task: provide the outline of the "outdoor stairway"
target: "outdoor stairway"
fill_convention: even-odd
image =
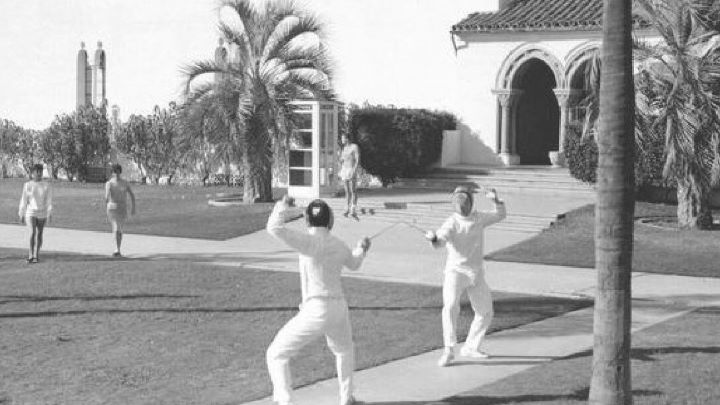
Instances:
[[[453,212],[452,206],[447,202],[438,203],[406,202],[387,202],[375,200],[362,199],[359,201],[358,214],[360,221],[368,220],[383,221],[389,223],[404,222],[426,230],[436,230]],[[527,233],[537,233],[548,227],[557,220],[557,216],[547,215],[534,215],[509,213],[505,220],[490,227],[490,229]],[[345,198],[332,198],[326,200],[333,210],[336,216],[342,215],[346,207]]]
[[[451,191],[458,185],[464,184],[492,188],[505,192],[525,192],[558,195],[569,193],[576,195],[591,195],[595,193],[594,188],[571,177],[567,168],[555,168],[544,166],[485,167],[465,165],[456,165],[449,168],[437,169],[421,178],[402,178],[391,186],[395,188],[430,189],[445,191]]]

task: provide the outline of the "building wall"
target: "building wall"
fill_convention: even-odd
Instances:
[[[452,110],[461,118],[462,150],[461,162],[469,164],[498,165],[502,163],[497,156],[499,115],[497,96],[491,91],[497,88],[500,74],[509,57],[516,51],[537,48],[544,50],[559,63],[562,75],[566,80],[565,70],[570,63],[569,58],[579,50],[589,46],[600,46],[602,39],[602,32],[580,32],[512,33],[465,33],[458,36],[458,54],[456,72],[459,83]],[[652,43],[659,39],[652,30],[635,32],[636,37]]]
[[[462,162],[469,164],[501,165],[497,155],[498,135],[498,103],[496,95],[491,92],[497,85],[498,76],[506,59],[515,50],[521,47],[535,46],[546,51],[564,65],[566,56],[576,48],[592,42],[600,42],[600,32],[573,32],[569,33],[539,33],[465,34],[461,36],[459,43],[457,74],[460,84],[455,107],[462,121]]]

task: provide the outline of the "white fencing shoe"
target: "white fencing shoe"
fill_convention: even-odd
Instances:
[[[490,357],[490,355],[482,351],[464,346],[460,351],[460,355],[461,357],[465,357],[479,359],[486,359]]]

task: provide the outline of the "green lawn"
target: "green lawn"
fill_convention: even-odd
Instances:
[[[101,257],[54,253],[38,265],[23,264],[16,258],[23,252],[0,248],[0,397],[16,403],[103,404],[186,404],[235,403],[268,395],[270,388],[263,354],[277,330],[296,313],[300,296],[298,275],[289,273],[256,271],[179,261],[117,260]],[[356,343],[358,368],[364,368],[440,347],[441,288],[345,279]],[[491,331],[509,328],[591,305],[588,301],[496,293],[496,316]],[[298,386],[334,376],[334,361],[322,340],[304,350],[293,364]],[[460,332],[467,331],[472,312],[466,302],[462,309]]]
[[[635,222],[633,271],[693,276],[720,277],[720,256],[717,251],[720,246],[720,231],[684,231],[659,228]],[[488,256],[490,260],[559,265],[590,268],[594,268],[594,205],[589,205],[568,213],[563,220],[537,236],[521,243],[496,252]],[[635,212],[635,217],[675,217],[676,206],[637,202]]]
[[[137,198],[137,216],[131,217],[126,227],[126,232],[131,233],[222,240],[254,232],[265,227],[272,204],[256,204],[234,207],[213,207],[208,205],[208,197],[219,192],[240,193],[241,189],[225,187],[203,187],[134,185],[133,189]],[[86,184],[74,182],[53,181],[54,207],[53,226],[65,228],[99,231],[109,231],[109,225],[106,220],[103,184]],[[2,179],[0,183],[0,223],[18,223],[17,213],[21,187],[25,180],[17,179]]]
[[[718,404],[720,397],[720,347],[717,340],[720,335],[720,307],[698,309],[690,314],[654,326],[634,334],[631,353],[632,389],[635,404],[668,404],[701,405]],[[592,354],[588,351],[525,371],[476,390],[436,403],[445,405],[508,404],[587,404],[591,374]]]

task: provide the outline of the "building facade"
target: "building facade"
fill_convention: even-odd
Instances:
[[[586,78],[587,67],[600,47],[602,36],[602,0],[500,0],[496,11],[471,14],[453,26],[451,30],[457,53],[459,89],[456,100],[457,112],[462,121],[454,142],[446,142],[446,146],[459,149],[449,154],[454,157],[453,163],[492,165],[563,165],[563,146],[567,124],[584,112],[577,106],[587,93]],[[635,18],[635,32],[638,37],[650,39],[654,34],[641,19]]]

